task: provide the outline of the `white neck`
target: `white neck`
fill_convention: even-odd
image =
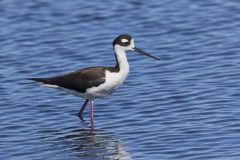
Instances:
[[[129,71],[129,66],[125,50],[123,49],[119,46],[115,46],[114,49],[116,56],[117,61],[120,69],[120,72],[125,72],[127,75]]]

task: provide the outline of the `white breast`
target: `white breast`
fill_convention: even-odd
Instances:
[[[118,47],[115,47],[115,51],[120,70],[118,71],[120,72],[114,72],[106,71],[105,74],[105,83],[102,84],[97,87],[93,87],[86,90],[86,94],[90,95],[91,97],[96,98],[104,97],[111,94],[114,91],[125,81],[129,72],[129,66],[126,55],[125,51]]]
[[[114,51],[115,51],[118,63],[120,69],[119,72],[111,72],[107,70],[106,69],[105,76],[105,82],[102,84],[96,87],[93,87],[86,90],[86,95],[91,99],[104,97],[111,94],[114,91],[125,81],[129,72],[129,65],[128,63],[126,54],[125,49],[118,45],[115,45],[114,47]]]
[[[86,94],[90,95],[95,98],[99,98],[104,97],[111,94],[114,91],[124,82],[127,77],[129,70],[124,70],[126,71],[121,71],[116,73],[112,72],[106,71],[105,76],[106,76],[105,81],[106,82],[102,84],[97,87],[94,87],[87,89]]]

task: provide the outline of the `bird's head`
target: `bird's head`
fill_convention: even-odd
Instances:
[[[121,35],[116,38],[115,39],[113,42],[113,47],[114,49],[118,49],[126,51],[135,51],[141,54],[148,56],[157,60],[161,60],[160,59],[147,53],[140,49],[135,46],[133,38],[130,35],[124,34],[122,35]]]

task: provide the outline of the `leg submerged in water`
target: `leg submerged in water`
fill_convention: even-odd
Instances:
[[[91,128],[94,129],[94,109],[93,100],[90,100],[90,112],[91,124]]]

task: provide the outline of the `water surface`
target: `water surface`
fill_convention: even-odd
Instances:
[[[240,47],[239,43],[240,31],[240,17],[239,10],[240,2],[231,0],[194,1],[190,0],[172,1],[167,0],[157,1],[153,0],[145,1],[132,0],[128,2],[112,1],[50,1],[30,1],[2,0],[0,4],[0,110],[0,159],[87,159],[135,159],[139,160],[152,159],[182,159],[186,160],[195,159],[240,159],[240,153],[240,106]],[[28,77],[43,77],[59,75],[85,67],[103,65],[112,66],[116,63],[111,44],[113,39],[121,33],[127,33],[133,36],[138,47],[161,58],[161,62],[133,53],[129,53],[130,73],[126,82],[112,96],[95,101],[95,131],[90,131],[89,126],[89,108],[84,112],[85,122],[80,121],[76,115],[84,101],[80,98],[68,95],[61,91],[41,87],[37,84],[24,80]]]

